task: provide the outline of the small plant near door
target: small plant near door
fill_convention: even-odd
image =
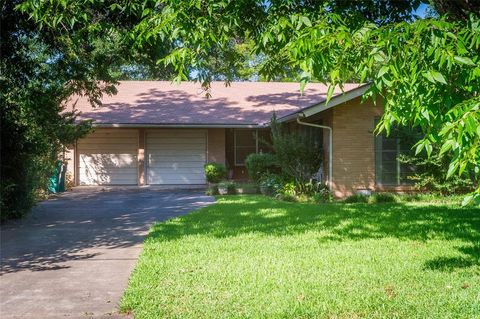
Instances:
[[[225,165],[224,165],[220,163],[211,162],[213,163],[208,163],[204,166],[205,174],[207,182],[215,184],[220,182],[226,178],[227,171]]]

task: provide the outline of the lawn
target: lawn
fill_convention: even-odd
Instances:
[[[480,208],[469,209],[446,203],[346,204],[327,204],[323,205],[281,202],[261,196],[218,197],[217,203],[186,216],[157,224],[153,227],[121,303],[122,311],[133,312],[136,319],[149,318],[480,318]]]

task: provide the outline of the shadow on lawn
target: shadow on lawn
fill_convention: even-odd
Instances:
[[[480,209],[438,205],[423,206],[411,204],[379,204],[375,205],[359,204],[338,204],[322,205],[289,203],[267,200],[260,197],[247,200],[232,200],[226,199],[207,209],[166,223],[157,224],[149,238],[164,241],[179,239],[184,236],[201,234],[213,237],[224,237],[235,236],[246,233],[258,233],[275,236],[292,235],[309,231],[325,230],[319,238],[319,242],[372,239],[389,237],[398,239],[423,241],[436,239],[453,240],[462,240],[468,245],[458,249],[463,257],[445,257],[430,261],[425,265],[425,269],[444,270],[471,266],[480,264]]]

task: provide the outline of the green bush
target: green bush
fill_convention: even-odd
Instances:
[[[345,203],[368,203],[368,201],[369,197],[365,195],[359,194],[356,194],[349,196],[346,198],[344,200]]]
[[[268,153],[258,154],[253,153],[246,158],[245,163],[249,176],[253,181],[258,182],[262,177],[271,173],[280,173],[280,167],[276,155]]]
[[[237,193],[237,187],[235,183],[233,182],[228,182],[227,184],[226,182],[226,187],[227,195],[236,195]]]
[[[281,168],[282,174],[295,181],[296,188],[299,193],[305,194],[306,190],[306,185],[311,182],[312,176],[318,172],[321,166],[323,155],[321,141],[316,140],[301,130],[295,131],[290,129],[277,121],[275,116],[273,116],[271,122],[273,148],[275,152],[278,162]]]
[[[334,197],[331,191],[329,191],[327,187],[324,186],[323,188],[314,193],[312,197],[315,202],[318,203],[328,203],[333,201],[334,199]]]
[[[222,180],[226,178],[227,171],[225,165],[224,165],[220,163],[216,163],[212,162],[213,163],[208,163],[204,165],[205,174],[206,178],[209,183],[218,183]]]
[[[434,194],[445,195],[464,194],[473,191],[480,181],[478,174],[464,172],[462,175],[454,174],[449,178],[445,176],[452,158],[452,154],[440,154],[438,147],[435,147],[430,157],[425,154],[405,154],[399,157],[400,162],[416,167],[416,173],[408,177],[409,180],[413,181],[414,185],[417,190],[430,192]]]
[[[283,179],[280,175],[274,174],[270,174],[262,177],[259,184],[260,184],[260,190],[263,195],[271,196],[275,196],[280,188],[282,187],[284,183]]]
[[[297,195],[296,186],[294,182],[288,182],[278,189],[276,196],[278,198],[287,201],[297,201]]]
[[[374,193],[373,195],[369,196],[368,201],[370,203],[390,203],[397,202],[397,197],[394,195],[396,194],[388,193]]]
[[[212,185],[207,189],[206,194],[207,195],[211,196],[218,195],[219,195],[219,190],[218,185],[214,184]]]

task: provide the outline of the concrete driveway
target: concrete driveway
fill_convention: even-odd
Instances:
[[[0,318],[125,318],[116,312],[118,304],[141,249],[141,245],[152,223],[165,220],[183,214],[212,203],[214,199],[205,195],[200,191],[171,191],[148,189],[112,189],[104,191],[96,189],[76,190],[38,204],[27,218],[1,226],[1,241]]]

